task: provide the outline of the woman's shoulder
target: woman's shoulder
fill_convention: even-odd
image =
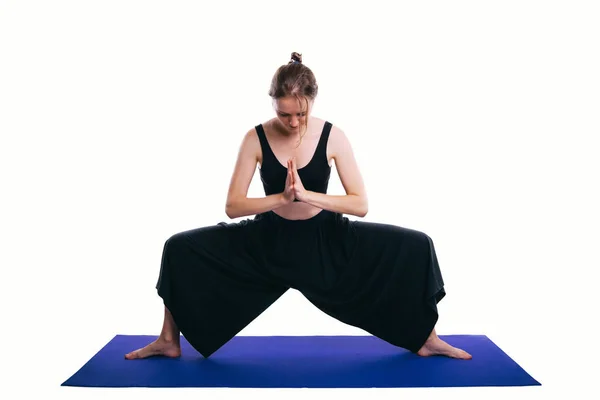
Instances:
[[[320,129],[324,129],[326,124],[329,123],[331,126],[330,133],[330,137],[332,136],[336,136],[343,135],[344,133],[340,127],[335,123],[328,119],[314,117],[313,123],[315,127],[320,127]]]
[[[247,153],[252,154],[258,157],[261,151],[261,145],[259,135],[258,137],[256,126],[249,129],[243,136],[241,141],[240,150],[239,148],[240,153]]]
[[[329,153],[335,156],[338,154],[343,153],[350,151],[352,146],[349,139],[344,130],[337,125],[333,123],[329,135],[327,148]]]
[[[268,130],[272,129],[273,126],[276,119],[277,118],[272,118],[263,122],[259,123],[254,127],[251,129],[255,129],[257,125],[258,126],[261,126],[264,130]]]
[[[267,135],[272,128],[274,118],[263,122],[262,123],[258,123],[251,127],[247,130],[244,136],[244,140],[250,140],[254,141],[258,143],[259,139],[258,135],[258,131],[261,127],[263,132]]]
[[[331,141],[335,141],[345,137],[345,133],[344,132],[340,127],[340,126],[333,122],[329,120],[322,120],[323,122],[323,126],[324,128],[326,123],[329,123],[331,126],[329,133],[329,140]]]

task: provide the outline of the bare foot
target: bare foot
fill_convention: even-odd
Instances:
[[[140,359],[149,357],[154,356],[163,356],[175,358],[180,356],[181,354],[180,344],[179,341],[168,341],[159,337],[157,340],[140,349],[131,352],[125,355],[125,358],[129,360],[136,359]]]
[[[469,360],[473,357],[470,354],[461,349],[453,347],[436,336],[427,339],[426,343],[422,347],[417,353],[418,355],[426,357],[429,356],[440,355],[449,357],[453,358]]]

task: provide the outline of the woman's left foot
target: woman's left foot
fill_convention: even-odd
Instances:
[[[438,355],[445,356],[453,358],[469,360],[473,357],[470,354],[461,349],[452,346],[440,339],[438,336],[428,338],[426,342],[422,347],[417,353],[419,355],[424,357]]]

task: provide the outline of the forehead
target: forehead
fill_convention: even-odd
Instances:
[[[275,100],[275,104],[278,111],[285,113],[293,114],[300,113],[306,111],[307,103],[307,99],[300,98],[300,103],[296,97],[291,96],[287,97],[279,98]]]

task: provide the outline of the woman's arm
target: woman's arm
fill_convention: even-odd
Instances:
[[[284,200],[283,195],[280,193],[269,195],[264,197],[256,198],[241,197],[230,200],[226,206],[226,213],[228,217],[232,219],[240,217],[258,214],[278,208],[289,203]]]
[[[304,201],[307,203],[320,208],[334,212],[353,215],[363,217],[368,213],[368,207],[364,199],[358,195],[332,195],[309,191],[306,191],[306,197]]]
[[[363,180],[356,161],[351,144],[343,131],[334,126],[331,131],[328,146],[330,146],[332,155],[335,161],[336,169],[346,193],[346,195],[331,195],[308,191],[304,192],[302,200],[307,203],[326,210],[363,217],[368,213],[368,200]]]
[[[244,216],[253,215],[269,211],[290,203],[290,200],[286,199],[283,193],[269,195],[265,197],[255,198],[247,198],[248,190],[255,172],[260,150],[260,143],[258,137],[253,127],[244,137],[240,146],[236,163],[231,179],[227,197],[225,211],[228,217],[232,219]]]

